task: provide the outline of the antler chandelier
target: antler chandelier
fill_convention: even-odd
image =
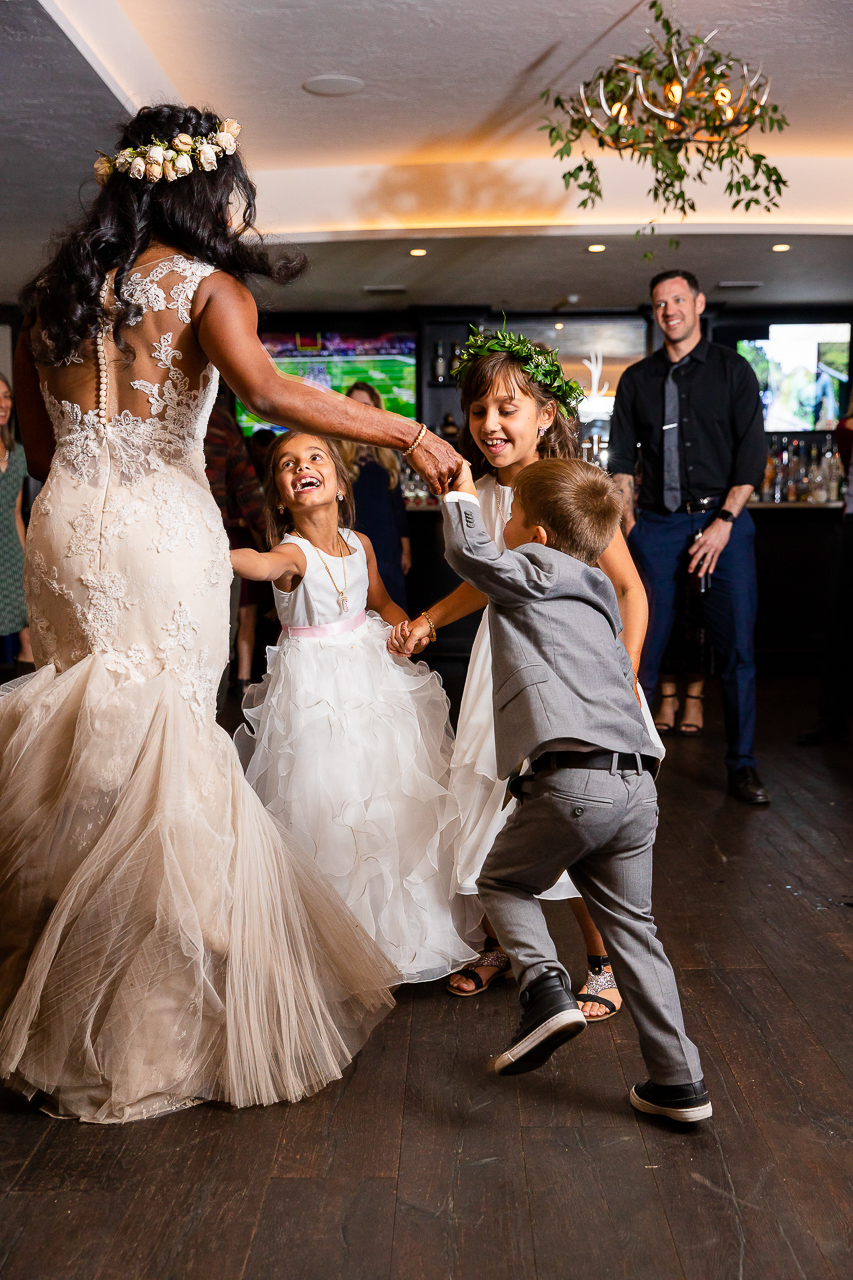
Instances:
[[[662,39],[648,31],[654,44],[634,57],[618,58],[608,69],[601,69],[570,98],[542,94],[565,118],[545,125],[558,158],[570,157],[574,145],[587,135],[601,148],[628,153],[640,163],[650,163],[656,176],[650,194],[665,212],[672,208],[684,215],[696,207],[684,190],[686,180],[704,181],[705,172],[712,168],[728,171],[726,191],[732,199],[732,207],[758,205],[766,210],[777,207],[785,182],[778,170],[739,139],[756,124],[762,132],[781,131],[788,123],[776,105],[768,104],[770,84],[761,67],[753,74],[745,61],[710,47],[716,30],[706,36],[686,35],[664,18],[660,0],[653,0],[649,7],[664,34]],[[581,164],[564,174],[564,182],[586,192],[580,207],[592,207],[602,195],[598,171],[593,160],[585,156]]]

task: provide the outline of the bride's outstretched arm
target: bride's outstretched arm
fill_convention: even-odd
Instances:
[[[15,402],[19,427],[26,457],[28,473],[33,479],[44,482],[47,478],[55,449],[55,440],[52,427],[41,392],[38,374],[31,346],[29,325],[25,325],[21,332],[16,348],[14,362],[14,380]]]
[[[257,308],[249,291],[234,278],[218,272],[203,281],[196,293],[193,309],[193,323],[200,345],[234,392],[255,415],[271,423],[314,433],[406,450],[417,437],[420,427],[411,420],[370,407],[333,392],[323,391],[279,374],[257,335]],[[410,462],[435,492],[445,492],[461,464],[461,458],[449,445],[428,431],[410,457]]]

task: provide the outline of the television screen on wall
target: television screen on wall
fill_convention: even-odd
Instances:
[[[768,432],[794,434],[814,430],[833,430],[837,422],[840,408],[848,403],[851,327],[850,323],[813,323],[809,324],[770,324],[768,338],[738,341],[736,350],[750,362],[758,378],[764,410],[765,428]]]
[[[368,337],[336,333],[295,332],[282,334],[263,333],[261,340],[282,376],[296,377],[315,386],[344,393],[356,381],[366,382],[378,391],[387,410],[414,419],[416,411],[416,333],[398,332]],[[247,436],[262,428],[282,429],[255,417],[238,399],[236,403],[237,422]]]

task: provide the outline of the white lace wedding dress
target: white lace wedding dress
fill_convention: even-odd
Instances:
[[[173,254],[137,268],[126,286],[144,314],[126,333],[137,355],[128,366],[107,333],[67,367],[38,369],[57,444],[50,475],[34,506],[27,544],[25,582],[37,673],[0,689],[0,1075],[30,1096],[42,1090],[52,1113],[111,1123],[154,1115],[205,1099],[222,1099],[239,1106],[301,1098],[336,1077],[392,1002],[386,990],[397,974],[315,868],[294,850],[244,779],[233,745],[214,720],[214,695],[227,657],[230,568],[227,538],[205,477],[202,443],[218,379],[195,339],[191,319],[194,292],[213,267]]]

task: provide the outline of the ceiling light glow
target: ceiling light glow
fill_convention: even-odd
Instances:
[[[606,246],[602,244],[592,244],[588,246],[588,252],[596,253],[605,252]]]
[[[410,249],[410,256],[417,257],[421,257],[426,256],[427,250],[420,248]]]
[[[786,252],[790,250],[790,244],[779,243],[772,246],[772,251],[779,253]]]
[[[560,322],[555,324],[555,329],[557,330],[561,330],[564,328],[564,324]]]

